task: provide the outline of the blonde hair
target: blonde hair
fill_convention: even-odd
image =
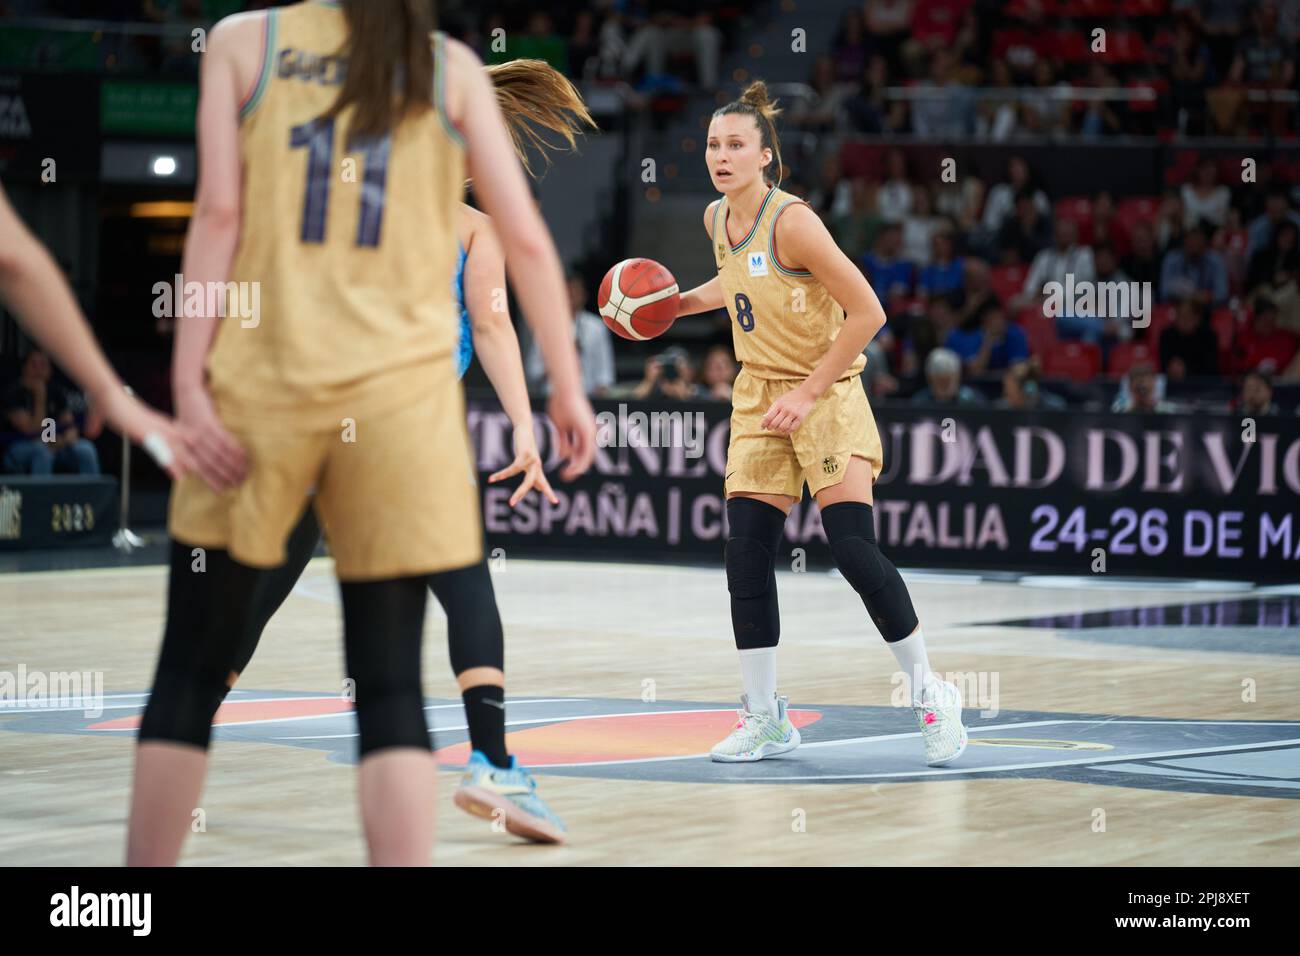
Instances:
[[[769,99],[766,84],[761,80],[755,80],[746,87],[739,98],[717,109],[713,114],[714,118],[730,114],[740,114],[753,116],[760,132],[762,147],[771,149],[773,153],[773,163],[776,173],[775,184],[779,185],[784,173],[775,121],[782,111],[776,107],[777,101]],[[764,177],[769,181],[773,181],[765,168]]]
[[[550,151],[561,147],[545,138],[533,125],[561,135],[565,148],[572,149],[576,147],[576,134],[583,131],[585,127],[596,128],[596,124],[590,115],[578,91],[568,79],[544,61],[535,59],[518,59],[486,67],[518,156],[529,174],[534,175],[527,152],[530,146],[538,150],[549,165]]]

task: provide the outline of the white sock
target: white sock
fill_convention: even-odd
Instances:
[[[776,688],[776,647],[745,649],[739,651],[743,683],[750,712],[757,713],[765,712],[775,716],[777,712],[775,696]]]
[[[903,640],[888,643],[901,669],[908,677],[913,706],[920,706],[924,689],[932,683],[937,683],[939,679],[931,670],[925,646],[922,629],[919,625],[914,632]]]

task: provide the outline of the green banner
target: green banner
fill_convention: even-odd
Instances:
[[[198,87],[192,84],[105,80],[101,88],[101,130],[102,134],[121,133],[168,135],[193,137],[195,133],[195,120],[198,97]]]

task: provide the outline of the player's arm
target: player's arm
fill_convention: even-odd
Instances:
[[[763,419],[763,426],[779,431],[792,432],[809,412],[813,404],[853,363],[885,323],[885,313],[874,291],[862,273],[840,249],[821,220],[807,205],[800,203],[788,207],[776,222],[776,241],[786,265],[796,269],[806,269],[846,311],[845,323],[811,374],[799,386],[776,401]]]
[[[0,298],[15,315],[19,323],[86,393],[88,401],[105,415],[111,424],[138,444],[155,434],[165,445],[159,446],[152,439],[146,448],[173,477],[179,477],[191,465],[188,441],[172,422],[127,394],[124,386],[105,358],[64,278],[48,252],[22,224],[0,188]]]
[[[262,48],[262,13],[230,17],[213,27],[201,65],[197,126],[198,176],[194,211],[187,234],[181,272],[186,283],[198,282],[206,290],[214,282],[226,283],[231,270],[241,225],[242,167],[239,145],[239,112],[242,95],[236,51],[241,49],[254,54]],[[205,361],[215,336],[219,315],[177,315],[172,371],[173,396],[178,416],[195,433],[199,471],[215,489],[235,485],[243,478],[246,465],[243,450],[218,420],[205,380]],[[209,296],[204,295],[200,309],[205,311]]]
[[[716,276],[706,282],[681,294],[679,298],[678,317],[719,309],[725,306],[718,276]],[[712,217],[720,200],[716,200],[706,208],[704,215],[704,225],[712,240]]]
[[[469,313],[477,356],[513,426],[515,458],[511,465],[489,477],[491,483],[522,473],[526,476],[509,500],[512,507],[535,486],[554,503],[559,502],[544,475],[533,429],[533,419],[519,343],[506,303],[505,253],[489,219],[478,213],[471,213],[475,218],[475,225],[466,254],[463,281],[466,308]]]
[[[445,45],[449,61],[446,107],[450,118],[464,135],[475,192],[490,218],[510,225],[500,233],[510,277],[544,357],[552,385],[548,410],[560,433],[561,447],[569,462],[562,475],[569,480],[588,470],[595,452],[595,416],[583,390],[563,275],[556,248],[533,198],[503,120],[491,83],[476,55],[462,43],[449,39]]]

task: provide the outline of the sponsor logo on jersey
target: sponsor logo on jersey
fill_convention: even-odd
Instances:
[[[768,267],[764,252],[761,251],[748,253],[747,259],[749,272],[750,277],[768,276]]]

